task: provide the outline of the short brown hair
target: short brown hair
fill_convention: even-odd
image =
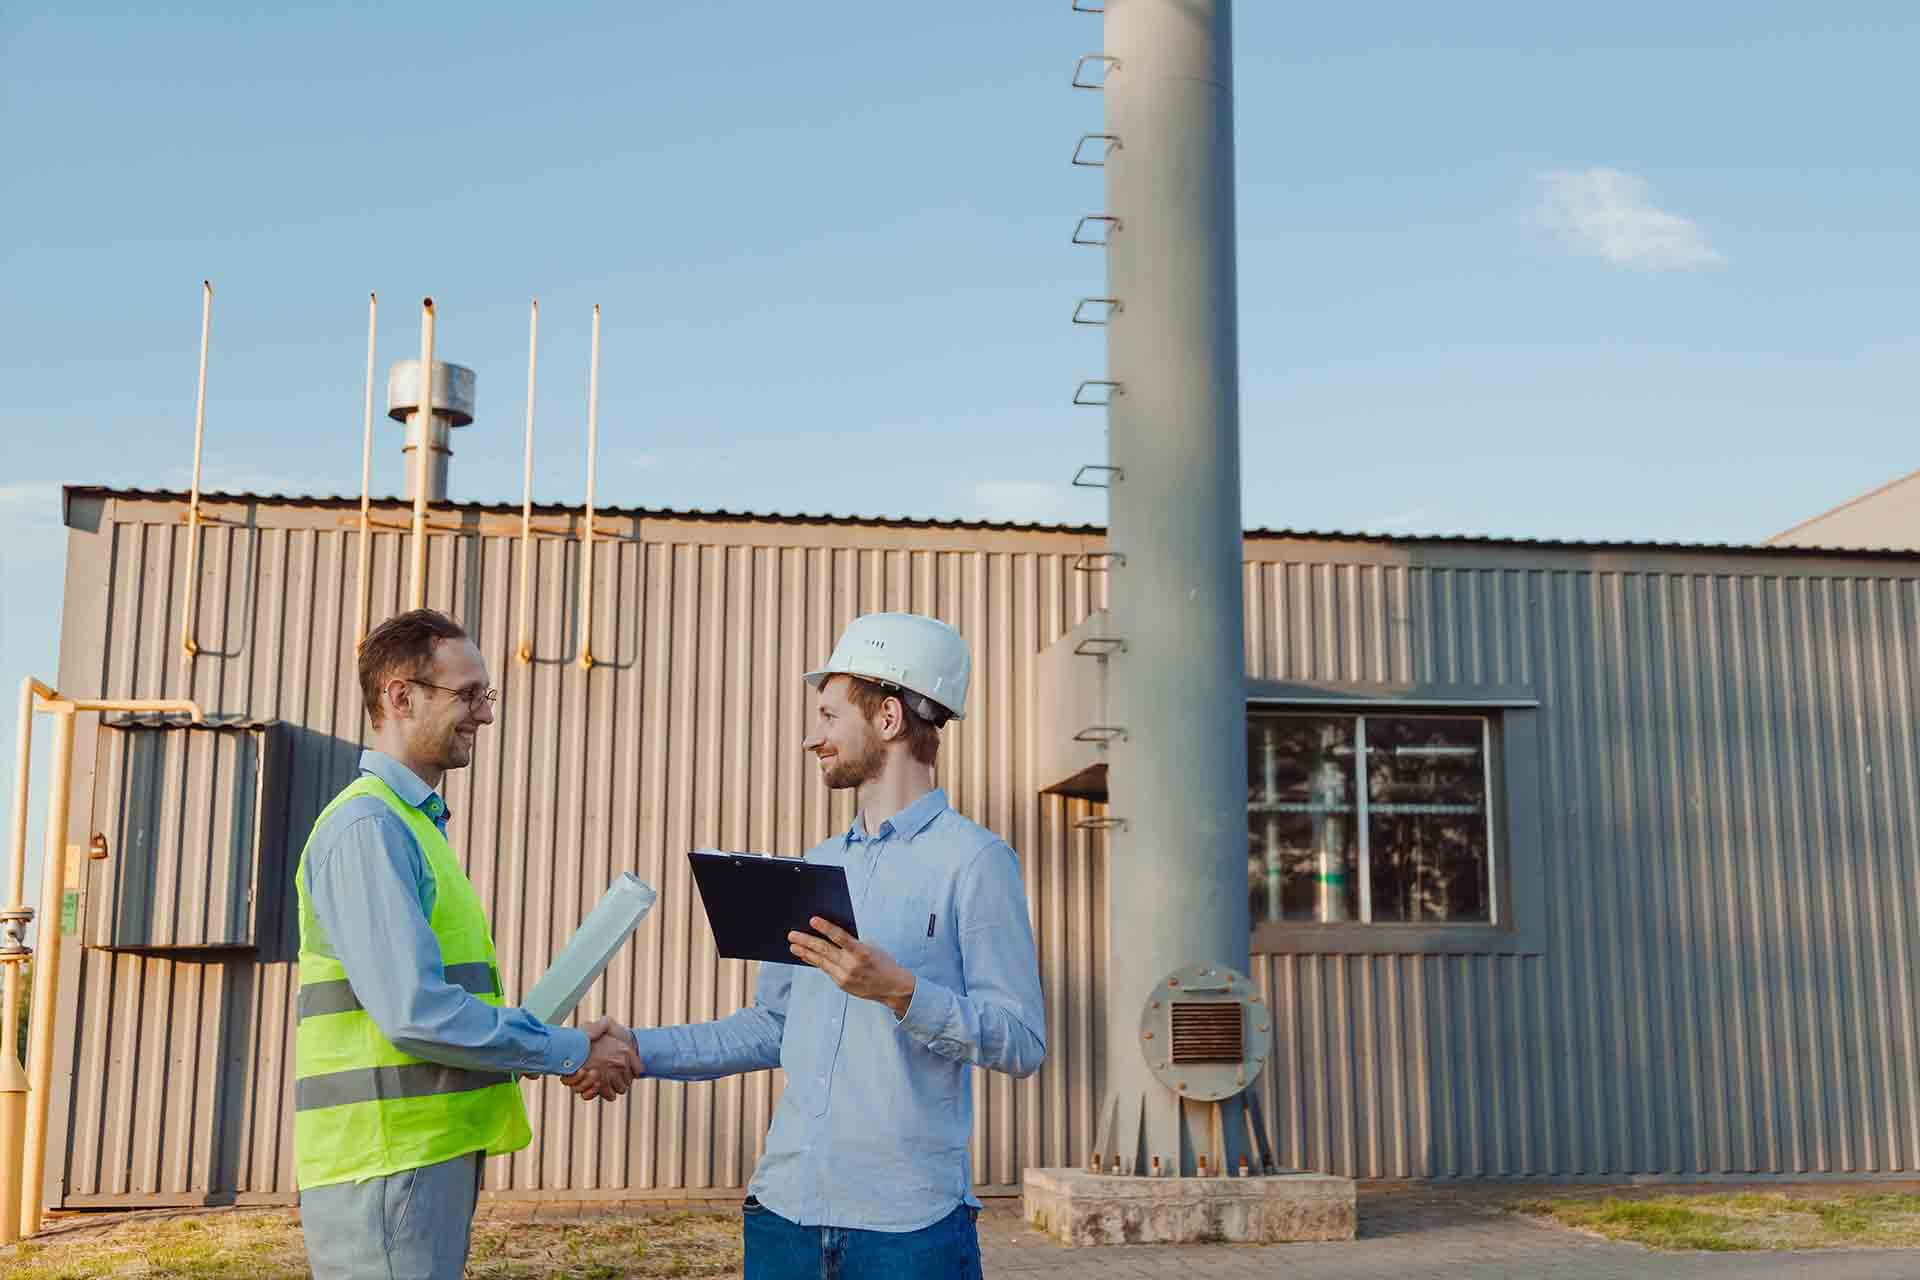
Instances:
[[[379,624],[361,642],[358,652],[358,673],[367,712],[373,727],[378,728],[382,722],[381,699],[383,688],[391,678],[415,678],[432,660],[437,643],[442,640],[466,640],[468,632],[450,617],[432,609],[416,609],[394,616]]]
[[[940,728],[917,713],[908,704],[908,693],[896,687],[849,675],[848,699],[870,724],[888,698],[899,699],[905,719],[907,740],[913,757],[920,764],[932,766],[935,762],[940,743]]]

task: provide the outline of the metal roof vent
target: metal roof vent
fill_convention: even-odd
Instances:
[[[452,428],[468,426],[474,419],[476,378],[473,369],[436,360],[433,365],[431,422],[423,422],[419,359],[404,359],[392,364],[388,380],[388,417],[406,424],[406,496],[414,498],[418,473],[412,453],[424,443],[427,447],[426,482],[428,501],[443,502],[447,499]]]

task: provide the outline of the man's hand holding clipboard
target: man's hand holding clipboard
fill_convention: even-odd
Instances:
[[[813,932],[791,931],[788,936],[793,955],[824,972],[835,984],[850,995],[883,1003],[899,1018],[904,1017],[915,990],[915,976],[880,947],[864,943],[826,919],[814,916],[809,922]]]
[[[804,963],[819,969],[850,995],[887,1004],[897,1018],[903,1016],[914,991],[915,976],[880,947],[860,942],[843,867],[795,859],[699,850],[688,855],[721,955],[773,963]]]

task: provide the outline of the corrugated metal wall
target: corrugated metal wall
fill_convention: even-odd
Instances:
[[[1920,603],[1915,564],[1724,555],[1592,555],[1296,546],[1247,569],[1251,669],[1257,677],[1330,683],[1532,685],[1540,699],[1545,954],[1537,956],[1292,955],[1260,957],[1258,977],[1283,1015],[1277,1069],[1266,1082],[1285,1158],[1297,1164],[1362,1177],[1503,1177],[1891,1172],[1920,1168],[1919,1054],[1913,1005],[1916,946],[1915,630]]]
[[[631,869],[663,891],[658,908],[582,1009],[644,1024],[717,1017],[751,998],[751,966],[717,958],[682,854],[703,846],[799,852],[852,820],[850,797],[825,791],[799,748],[807,709],[799,673],[828,653],[839,628],[856,613],[888,607],[933,612],[958,624],[974,650],[975,684],[969,719],[949,729],[939,771],[956,807],[1001,833],[1020,851],[1048,966],[1051,1062],[1028,1082],[980,1073],[976,1087],[975,1175],[983,1186],[1017,1185],[1023,1166],[1070,1161],[1091,1125],[1094,1006],[1070,989],[1097,970],[1103,912],[1086,844],[1065,807],[1031,787],[1033,670],[1040,647],[1085,615],[1098,581],[1070,567],[1087,539],[1065,534],[618,518],[604,522],[596,558],[593,672],[577,667],[578,542],[560,535],[536,538],[534,663],[517,663],[518,521],[489,521],[473,536],[432,538],[429,600],[474,628],[503,697],[475,767],[449,778],[450,837],[491,911],[508,991],[525,989],[616,873]],[[75,534],[60,681],[64,687],[199,698],[210,714],[282,719],[292,727],[291,827],[295,854],[320,807],[351,776],[363,719],[352,664],[358,534],[325,507],[215,507],[225,522],[206,527],[197,659],[189,689],[179,660],[179,581],[187,544],[179,504],[118,500],[95,535]],[[290,1195],[291,947],[274,942],[266,959],[127,956],[70,947],[69,1004],[78,1011],[57,1068],[73,1084],[54,1121],[69,1128],[65,1189],[50,1204]],[[643,1083],[620,1104],[582,1108],[555,1082],[528,1084],[536,1144],[490,1171],[489,1184],[507,1192],[571,1194],[742,1187],[758,1156],[779,1083],[771,1073],[702,1084]],[[374,535],[371,617],[404,608],[405,534]],[[96,802],[80,778],[76,829]]]
[[[1283,1160],[1360,1177],[1516,1177],[1910,1170],[1920,1166],[1916,1025],[1914,633],[1920,561],[1365,543],[1252,538],[1247,573],[1249,673],[1324,687],[1528,687],[1538,696],[1543,954],[1256,956],[1255,973],[1280,1015],[1276,1061],[1262,1083]],[[962,626],[977,657],[974,703],[942,754],[942,778],[960,809],[1006,835],[1022,856],[1042,957],[1051,1056],[1034,1080],[977,1075],[976,1178],[987,1188],[1017,1184],[1020,1168],[1085,1160],[1097,1094],[1104,904],[1097,848],[1070,827],[1076,804],[1034,794],[1034,669],[1037,651],[1099,604],[1100,578],[1070,568],[1088,540],[1069,533],[713,519],[621,521],[596,558],[595,672],[574,667],[578,543],[556,536],[538,540],[535,663],[514,662],[518,526],[466,511],[471,536],[434,538],[431,598],[474,624],[503,694],[500,719],[475,766],[452,781],[453,839],[493,912],[509,989],[524,988],[612,875],[631,868],[664,890],[660,907],[584,1008],[650,1024],[726,1013],[750,994],[748,967],[716,959],[680,852],[701,845],[798,851],[851,819],[804,768],[800,671],[857,611],[888,606],[934,611]],[[78,1013],[55,1068],[74,1088],[55,1100],[55,1205],[289,1196],[290,965],[132,957],[68,948],[68,1006]],[[292,724],[295,844],[351,769],[362,719],[351,667],[356,542],[337,509],[267,504],[219,509],[230,522],[208,529],[195,694],[215,711]],[[646,1083],[613,1107],[579,1109],[557,1084],[532,1084],[536,1145],[489,1176],[509,1194],[570,1196],[740,1187],[755,1161],[778,1083],[764,1075],[696,1085]],[[75,533],[60,682],[122,696],[179,694],[178,583],[185,543],[178,504],[115,499],[95,534]],[[403,534],[376,537],[373,616],[400,607]]]
[[[123,719],[100,736],[102,784],[94,799],[94,829],[104,835],[111,857],[87,866],[88,945],[109,948],[199,949],[256,946],[260,883],[286,874],[280,863],[286,819],[283,795],[261,795],[266,763],[268,734],[262,727],[179,729]]]

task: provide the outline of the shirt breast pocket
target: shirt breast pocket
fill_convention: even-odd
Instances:
[[[903,896],[889,913],[884,936],[876,941],[900,964],[917,972],[925,965],[939,932],[937,910],[929,894],[909,894]]]

